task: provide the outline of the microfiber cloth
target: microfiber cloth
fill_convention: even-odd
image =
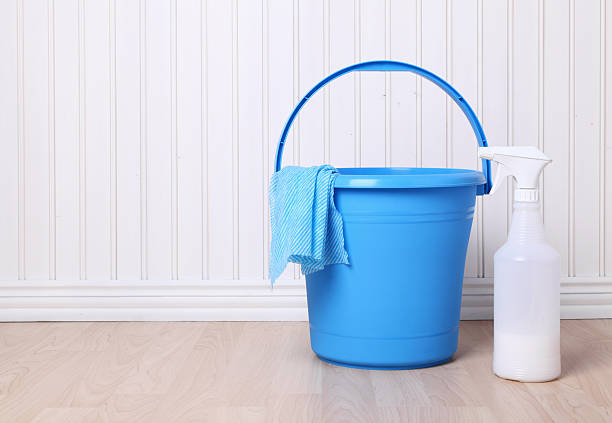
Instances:
[[[334,182],[338,173],[336,169],[329,165],[307,167],[288,166],[273,174],[271,179],[269,192],[271,220],[270,276],[272,284],[283,272],[288,262],[301,264],[302,273],[306,275],[321,270],[327,265],[340,263],[349,264],[348,255],[345,249],[342,216],[334,206]]]

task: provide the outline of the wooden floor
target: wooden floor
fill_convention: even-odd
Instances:
[[[411,371],[369,371],[337,367],[321,362],[309,351],[307,323],[0,323],[0,419],[1,423],[148,422],[430,422],[464,421],[469,422],[561,422],[565,421],[612,422],[612,320],[562,321],[562,379],[551,383],[525,384],[498,379],[491,372],[492,346],[492,323],[487,321],[462,322],[459,349],[453,361],[443,366]]]

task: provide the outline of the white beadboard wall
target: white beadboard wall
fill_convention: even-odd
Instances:
[[[612,317],[612,150],[609,131],[612,114],[612,29],[612,5],[603,0],[452,0],[13,0],[0,2],[0,277],[0,320],[125,319],[301,319],[305,317],[304,287],[297,269],[290,265],[277,289],[270,290],[266,283],[269,245],[267,187],[278,137],[289,113],[302,95],[328,73],[355,62],[377,59],[401,60],[423,66],[448,80],[462,93],[480,117],[491,145],[536,145],[554,160],[542,181],[543,215],[548,237],[562,256],[562,300],[564,317]],[[405,73],[369,73],[345,75],[311,100],[292,130],[284,156],[286,164],[310,165],[328,162],[338,166],[409,166],[477,168],[476,139],[461,112],[435,85]],[[491,317],[493,254],[505,239],[511,216],[512,190],[504,187],[495,196],[478,199],[466,266],[464,318]]]

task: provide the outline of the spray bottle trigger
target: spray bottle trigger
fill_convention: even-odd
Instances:
[[[496,173],[492,188],[489,193],[491,195],[495,193],[506,178],[506,177],[511,175],[503,164],[498,162],[497,164]]]

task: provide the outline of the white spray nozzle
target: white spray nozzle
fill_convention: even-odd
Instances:
[[[516,197],[517,201],[537,201],[537,189],[539,176],[543,168],[552,161],[552,160],[538,149],[534,147],[524,147],[507,146],[503,147],[479,147],[479,156],[483,159],[488,159],[498,163],[495,179],[491,190],[489,194],[493,194],[503,182],[506,176],[512,175],[517,182],[518,190],[522,194]]]

